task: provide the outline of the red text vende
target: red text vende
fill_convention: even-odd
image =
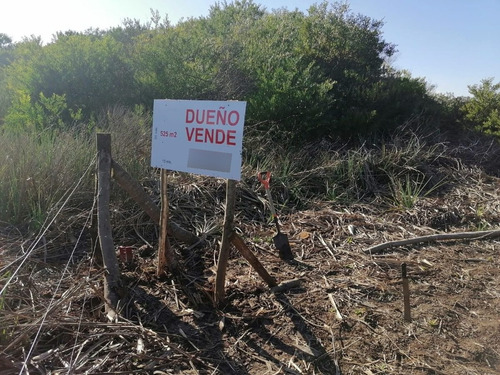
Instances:
[[[236,130],[229,128],[223,128],[227,126],[234,127],[239,123],[240,115],[238,111],[227,111],[222,108],[218,110],[209,110],[187,109],[185,115],[185,123],[195,125],[192,127],[185,126],[188,142],[219,144],[217,145],[225,144],[231,146],[236,146]],[[196,125],[204,125],[210,127],[200,127]]]

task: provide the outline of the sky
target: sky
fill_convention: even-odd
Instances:
[[[382,29],[384,40],[396,45],[398,52],[391,61],[394,68],[407,70],[415,77],[423,77],[439,93],[449,93],[455,96],[468,96],[468,85],[480,84],[481,80],[492,77],[497,83],[500,79],[500,0],[348,0],[352,11],[385,22]],[[158,10],[161,16],[166,16],[174,25],[183,18],[207,16],[209,9],[217,0],[28,0],[3,0],[0,6],[0,32],[8,35],[15,41],[21,41],[23,37],[40,36],[47,44],[57,31],[83,31],[90,28],[106,29],[120,25],[125,18],[149,21],[151,14],[150,9]],[[312,0],[253,0],[270,11],[283,7],[291,10],[298,9],[306,13],[310,5],[320,2]]]

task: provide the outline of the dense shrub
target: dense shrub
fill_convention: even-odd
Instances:
[[[462,109],[470,126],[480,131],[500,138],[500,83],[493,83],[493,78],[491,78],[482,80],[481,84],[469,86],[469,91],[472,96],[472,98],[463,105]]]
[[[27,39],[13,46],[5,44],[0,47],[2,54],[9,54],[8,64],[0,65],[0,100],[0,114],[5,113],[3,122],[10,127],[36,128],[51,126],[71,126],[80,120],[95,120],[96,113],[118,104],[133,108],[136,104],[150,110],[155,98],[244,100],[248,102],[247,123],[262,131],[271,129],[273,137],[282,136],[291,144],[341,136],[349,137],[390,130],[416,115],[429,114],[428,107],[435,104],[428,91],[424,81],[391,69],[386,60],[395,52],[395,46],[381,38],[383,23],[365,16],[353,14],[346,4],[325,2],[311,6],[307,12],[280,10],[270,12],[251,1],[244,0],[228,3],[215,3],[207,16],[185,20],[174,26],[154,13],[150,23],[127,20],[123,26],[104,31],[92,29],[82,33],[60,32],[51,43],[44,46],[38,38]]]

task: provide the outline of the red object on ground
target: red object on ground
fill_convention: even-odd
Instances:
[[[119,246],[119,248],[120,260],[125,263],[128,263],[132,261],[133,259],[133,248],[130,246]]]

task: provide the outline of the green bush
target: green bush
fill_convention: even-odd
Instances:
[[[477,130],[500,138],[500,82],[495,84],[493,82],[493,78],[491,78],[482,80],[480,85],[475,85],[469,86],[469,92],[473,97],[463,105],[462,109],[469,124]]]
[[[8,113],[4,121],[8,127],[34,127],[38,131],[47,126],[72,126],[80,119],[88,122],[110,107],[123,105],[131,109],[137,104],[152,109],[153,99],[163,98],[180,99],[247,100],[247,123],[262,131],[271,131],[273,137],[279,137],[300,148],[303,143],[338,137],[355,137],[392,129],[416,115],[427,115],[434,102],[430,100],[425,82],[388,68],[387,60],[395,51],[395,47],[382,38],[383,22],[352,13],[346,4],[324,2],[311,6],[307,12],[280,10],[269,12],[251,1],[243,0],[213,4],[207,17],[187,19],[172,27],[168,21],[160,22],[158,15],[153,13],[152,22],[144,25],[132,21],[106,31],[92,30],[82,33],[58,33],[52,43],[43,46],[39,39],[27,39],[8,50],[9,62],[1,68],[0,82],[6,85],[0,92],[0,105],[8,105],[9,109],[1,108],[0,113]]]

